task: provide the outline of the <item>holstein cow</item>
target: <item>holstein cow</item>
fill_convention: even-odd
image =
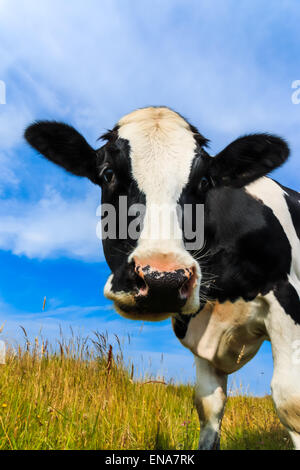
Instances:
[[[181,343],[195,354],[197,378],[195,389],[195,402],[200,421],[199,449],[215,449],[219,447],[220,427],[226,399],[227,376],[240,368],[256,354],[264,340],[271,340],[274,363],[272,393],[279,417],[288,430],[296,447],[300,448],[300,194],[279,184],[265,175],[286,161],[289,151],[286,142],[279,137],[267,134],[253,134],[238,138],[213,158],[205,151],[208,141],[179,114],[166,107],[151,107],[137,110],[123,117],[114,128],[102,137],[107,143],[95,151],[73,127],[57,122],[37,122],[26,130],[25,137],[30,144],[47,158],[75,175],[86,177],[102,188],[102,203],[112,203],[119,215],[119,196],[127,196],[128,207],[137,203],[144,204],[146,208],[139,238],[134,240],[129,237],[105,238],[103,242],[105,256],[112,273],[107,282],[104,291],[106,296],[113,300],[117,312],[127,318],[156,321],[171,317],[174,331]],[[182,209],[186,205],[204,205],[204,244],[200,250],[187,248],[183,226],[178,215],[176,228],[168,238],[151,237],[151,207],[164,205],[171,211],[177,203]]]

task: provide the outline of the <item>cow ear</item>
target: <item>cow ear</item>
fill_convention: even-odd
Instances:
[[[252,134],[238,139],[233,142],[211,160],[210,173],[212,178],[216,185],[221,185],[237,187],[241,187],[267,174],[285,162],[289,154],[289,149],[287,143],[282,139],[276,136],[267,134]]]
[[[66,124],[53,121],[40,121],[29,126],[26,130],[24,135],[29,144],[49,160],[62,167],[66,170],[76,175],[89,178],[92,182],[97,183],[97,171],[96,162],[97,156],[96,152],[87,142],[81,134],[72,127]]]

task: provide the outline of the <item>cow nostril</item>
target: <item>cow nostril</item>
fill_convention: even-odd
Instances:
[[[179,295],[181,299],[186,300],[187,300],[191,293],[194,287],[195,283],[195,270],[193,267],[192,269],[188,269],[186,272],[186,276],[187,278],[183,283],[180,289],[179,290]]]
[[[179,295],[181,299],[187,299],[189,295],[189,286],[190,280],[186,280],[182,286],[179,291]]]
[[[135,281],[136,286],[139,295],[147,295],[148,291],[148,287],[144,279],[140,274],[138,270],[136,270]]]

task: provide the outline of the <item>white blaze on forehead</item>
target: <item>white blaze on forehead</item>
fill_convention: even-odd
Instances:
[[[124,117],[119,122],[119,136],[129,141],[132,172],[133,177],[136,181],[139,188],[146,196],[146,211],[143,230],[136,250],[133,255],[151,256],[152,253],[163,252],[175,252],[182,262],[190,263],[190,257],[183,248],[182,234],[178,221],[174,215],[175,207],[184,188],[188,181],[195,153],[196,143],[189,125],[183,118],[173,111],[167,108],[155,108],[151,107],[132,112]],[[155,228],[153,222],[153,214],[157,214],[157,206],[164,207],[164,214],[169,211],[170,217],[161,216],[158,229],[163,233],[171,233],[169,238],[159,237],[154,240],[152,235]],[[162,226],[170,221],[172,228],[175,221],[175,227],[170,231]]]
[[[189,125],[183,118],[173,111],[167,108],[153,108],[149,107],[132,112],[124,117],[119,122],[119,136],[129,141],[131,151],[130,155],[133,175],[141,191],[145,192],[147,203],[166,204],[176,203],[182,191],[188,180],[193,159],[196,143]]]

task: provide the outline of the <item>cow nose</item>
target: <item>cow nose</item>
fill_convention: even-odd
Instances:
[[[150,265],[135,264],[135,271],[137,275],[137,279],[138,295],[145,297],[149,295],[158,294],[162,295],[168,291],[168,294],[172,294],[176,297],[182,300],[187,300],[193,289],[195,281],[195,271],[193,267],[189,268],[182,268],[165,271],[158,270]]]

